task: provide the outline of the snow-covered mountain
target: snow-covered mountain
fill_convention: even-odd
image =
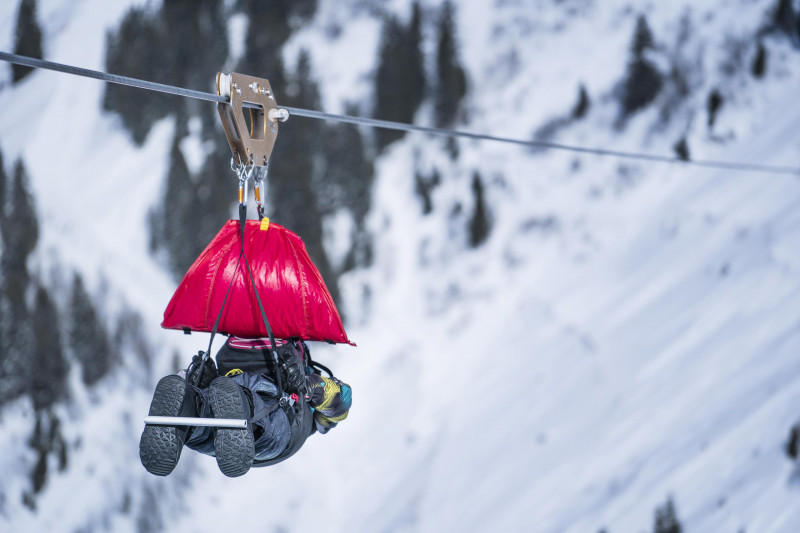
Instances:
[[[797,176],[656,163],[460,139],[456,157],[443,139],[409,134],[377,155],[366,228],[372,237],[372,261],[343,273],[338,282],[349,335],[359,346],[312,346],[314,354],[354,388],[354,405],[348,419],[328,435],[313,437],[293,460],[234,479],[224,478],[212,459],[186,451],[173,475],[163,479],[148,475],[138,461],[138,439],[157,378],[184,365],[208,338],[159,329],[163,310],[176,285],[162,258],[149,251],[148,218],[163,194],[176,120],[163,118],[136,147],[116,114],[102,111],[103,83],[41,70],[12,85],[10,68],[0,66],[0,148],[7,171],[22,158],[39,221],[39,240],[27,266],[63,309],[68,304],[67,280],[78,271],[110,327],[123,316],[141,316],[140,343],[124,344],[113,372],[87,388],[72,361],[68,397],[51,408],[63,438],[66,462],[52,455],[45,484],[34,492],[31,477],[37,458],[31,439],[37,417],[31,400],[24,396],[0,410],[0,531],[307,531],[443,531],[654,532],[656,511],[671,501],[684,532],[800,532],[798,467],[786,452],[791,428],[800,418],[800,182]],[[456,40],[468,87],[455,127],[473,132],[671,156],[682,143],[691,158],[800,167],[800,110],[795,105],[800,74],[800,35],[775,22],[779,5],[800,21],[800,5],[772,0],[715,0],[636,3],[625,0],[470,0],[454,5]],[[318,1],[313,17],[295,25],[282,53],[288,65],[307,49],[324,111],[344,112],[349,102],[370,109],[386,17],[410,18],[411,1]],[[106,37],[132,5],[158,7],[161,3],[45,0],[37,3],[46,59],[104,71]],[[344,210],[324,217],[324,247],[335,266],[349,249],[353,218]],[[435,72],[440,1],[420,1],[426,72]],[[0,4],[0,50],[13,49],[17,1]],[[239,12],[228,21],[230,65],[241,55],[248,20]],[[437,112],[430,92],[414,117],[418,124],[433,124]],[[638,68],[659,74],[654,86],[631,76]],[[295,116],[281,130],[308,128],[310,120]],[[197,138],[182,145],[185,154],[203,152]],[[632,45],[644,19],[651,37]],[[632,89],[645,86],[636,106]]]

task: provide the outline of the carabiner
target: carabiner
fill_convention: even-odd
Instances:
[[[257,209],[259,218],[264,218],[265,214],[266,192],[266,180],[269,168],[269,163],[268,161],[264,167],[257,167],[254,178],[254,187],[255,197],[257,204]]]
[[[244,206],[247,207],[248,187],[248,181],[249,181],[248,177],[243,175],[245,177],[240,177],[239,184],[239,203]]]

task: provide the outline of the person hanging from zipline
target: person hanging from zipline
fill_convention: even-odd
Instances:
[[[225,74],[217,73],[217,94],[229,99],[216,105],[232,152],[231,166],[239,180],[239,220],[229,220],[190,267],[166,308],[162,328],[211,332],[208,349],[194,357],[186,373],[163,377],[156,387],[140,442],[140,458],[147,471],[164,477],[175,469],[184,445],[199,452],[215,456],[221,472],[230,477],[242,476],[253,466],[267,466],[284,460],[296,453],[312,432],[326,433],[348,415],[353,394],[349,386],[336,379],[329,370],[311,359],[306,340],[353,344],[346,335],[339,313],[319,272],[308,255],[300,237],[265,217],[263,199],[271,152],[277,136],[279,122],[288,119],[288,110],[278,108],[268,80],[236,73]],[[246,220],[249,179],[253,182],[259,220]],[[224,332],[230,337],[217,354],[217,364],[210,357],[215,333]],[[249,104],[250,124],[244,117],[245,103]]]
[[[268,338],[247,339],[231,336],[216,355],[219,371],[210,357],[204,362],[201,354],[195,355],[188,369],[161,379],[156,387],[148,414],[157,416],[244,419],[249,421],[245,429],[201,426],[146,425],[140,440],[140,455],[143,466],[152,474],[166,476],[176,467],[184,445],[196,451],[215,457],[222,473],[230,477],[242,476],[253,466],[267,466],[289,458],[300,449],[307,437],[315,432],[326,433],[347,416],[351,403],[351,388],[331,375],[327,377],[321,375],[320,369],[330,373],[327,368],[311,360],[306,342],[275,340],[279,357],[278,376],[265,363],[264,355],[273,350]],[[282,383],[283,395],[279,390],[278,382]]]
[[[306,340],[353,344],[346,336],[340,317],[321,276],[308,255],[300,237],[266,218],[246,220],[246,207],[240,203],[239,220],[228,221],[187,272],[165,310],[163,328],[211,332],[208,349],[195,355],[187,370],[161,379],[157,384],[140,441],[140,458],[147,471],[164,477],[175,469],[184,445],[201,453],[214,456],[222,473],[230,477],[242,476],[253,466],[269,466],[293,456],[313,432],[326,433],[347,416],[353,399],[350,386],[335,378],[328,368],[312,360]],[[216,365],[210,355],[215,333],[224,332],[230,337],[216,355]]]

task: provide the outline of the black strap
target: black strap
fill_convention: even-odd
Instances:
[[[263,408],[259,411],[254,414],[248,421],[248,425],[251,425],[255,422],[263,418],[268,416],[280,407],[280,403],[277,399],[272,405],[267,406]]]
[[[203,372],[207,359],[209,358],[214,338],[217,332],[220,321],[237,272],[238,272],[239,264],[243,254],[243,248],[237,259],[236,267],[230,281],[219,312],[212,329],[207,351],[203,355],[202,360],[195,379],[195,387],[199,387],[199,382]]]
[[[308,359],[308,363],[310,367],[319,373],[323,371],[327,373],[329,377],[333,378],[334,376],[331,370],[326,366],[318,362],[313,360],[309,355]]]
[[[279,393],[282,396],[284,392],[283,387],[282,380],[279,369],[279,363],[276,342],[265,311],[264,307],[257,289],[251,267],[244,251],[244,241],[246,218],[246,206],[240,204],[239,208],[241,251],[241,255],[244,259],[247,270],[265,327],[267,331],[270,342],[275,373],[276,382]],[[265,354],[265,363],[269,363]]]
[[[210,355],[211,350],[214,338],[217,332],[222,315],[242,258],[244,259],[247,270],[265,327],[267,331],[270,342],[277,386],[280,396],[284,394],[282,380],[279,369],[279,363],[275,339],[266,314],[264,307],[257,289],[252,271],[244,249],[244,243],[246,220],[246,206],[240,203],[239,208],[240,236],[240,251],[234,271],[230,281],[221,307],[212,329],[208,348],[203,357],[199,370],[195,379],[195,386],[198,386],[206,361]],[[269,366],[269,360],[264,353],[265,363]]]

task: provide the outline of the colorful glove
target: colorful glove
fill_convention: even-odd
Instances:
[[[323,377],[316,374],[310,374],[306,379],[308,404],[315,408],[314,419],[318,429],[321,433],[325,433],[347,417],[352,401],[352,392],[350,386],[334,378]]]

